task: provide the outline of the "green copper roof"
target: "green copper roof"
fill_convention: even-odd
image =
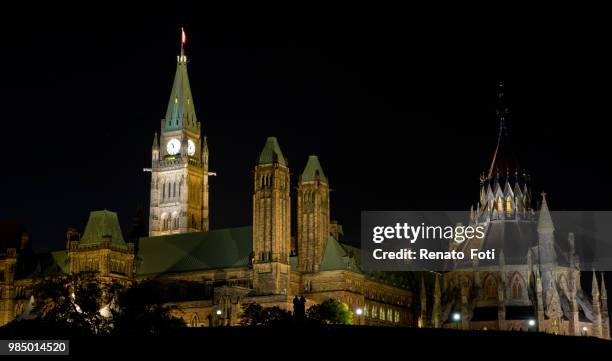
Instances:
[[[310,155],[308,159],[307,163],[301,176],[301,181],[306,182],[314,181],[318,178],[321,181],[327,183],[327,179],[324,174],[318,158],[316,155]]]
[[[345,270],[352,270],[350,271],[360,272],[360,267],[353,253],[354,247],[346,246],[340,243],[334,237],[329,237],[326,243],[325,251],[321,265],[320,271]]]
[[[288,166],[283,155],[276,137],[268,137],[265,144],[263,149],[258,159],[258,165],[273,164],[276,160],[280,165]]]
[[[186,128],[193,130],[197,130],[197,119],[195,111],[194,104],[189,82],[186,61],[178,61],[174,81],[165,117],[164,127],[161,131],[168,131]]]
[[[114,212],[104,210],[100,211],[91,211],[88,222],[83,235],[80,241],[80,244],[89,245],[99,244],[103,236],[110,236],[112,244],[122,246],[126,246],[119,224],[117,214]]]
[[[205,232],[197,232],[163,236],[140,238],[138,256],[142,262],[138,270],[138,275],[152,275],[164,273],[173,273],[236,267],[245,267],[249,265],[249,261],[252,250],[252,226],[222,229]]]

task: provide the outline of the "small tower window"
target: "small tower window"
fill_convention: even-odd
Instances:
[[[509,218],[511,216],[512,212],[512,200],[510,196],[507,196],[506,203],[506,214]]]

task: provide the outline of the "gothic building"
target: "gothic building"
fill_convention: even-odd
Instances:
[[[252,226],[209,230],[209,149],[195,111],[196,107],[190,88],[183,37],[167,111],[153,140],[150,194],[149,236],[132,242],[125,242],[115,213],[106,210],[92,212],[82,235],[75,229],[68,229],[65,249],[26,257],[24,243],[19,234],[1,250],[0,261],[0,326],[16,318],[26,317],[34,301],[31,295],[32,284],[38,277],[86,271],[96,272],[101,279],[125,282],[154,278],[166,286],[168,303],[178,307],[177,315],[183,317],[190,326],[234,325],[238,323],[242,306],[251,302],[292,310],[294,296],[305,296],[307,306],[333,298],[346,304],[354,311],[354,323],[380,325],[413,325],[412,294],[406,278],[385,274],[366,274],[360,270],[360,249],[341,241],[342,227],[330,219],[329,183],[317,156],[311,155],[299,179],[294,201],[297,205],[297,247],[292,246],[292,185],[289,164],[276,138],[268,137],[253,169]]]
[[[475,261],[456,264],[454,270],[443,274],[436,274],[428,296],[426,283],[422,281],[419,324],[424,326],[484,330],[511,330],[536,331],[568,335],[586,335],[610,339],[609,315],[607,308],[607,293],[602,273],[600,281],[593,271],[591,297],[581,287],[581,274],[575,249],[575,234],[556,234],[552,217],[547,202],[545,193],[541,194],[541,206],[537,210],[532,207],[532,187],[529,174],[519,166],[512,152],[506,129],[507,108],[503,105],[503,84],[500,84],[498,117],[500,126],[497,142],[489,168],[480,178],[480,191],[477,205],[470,210],[470,224],[484,226],[486,235],[482,238],[474,238],[455,247],[466,250],[475,248],[481,250],[494,249],[498,255],[498,261]]]

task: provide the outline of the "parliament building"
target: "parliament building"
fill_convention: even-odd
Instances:
[[[223,229],[209,229],[209,184],[209,149],[196,113],[187,70],[187,57],[182,43],[167,110],[161,122],[159,134],[155,134],[151,151],[151,169],[149,235],[134,242],[126,242],[115,213],[107,210],[93,211],[83,232],[72,228],[68,230],[65,249],[45,254],[32,254],[28,233],[17,225],[7,225],[0,244],[0,326],[28,313],[33,303],[32,286],[37,278],[69,273],[95,272],[100,279],[129,283],[136,280],[155,279],[167,285],[169,304],[177,306],[177,313],[189,326],[202,327],[239,324],[242,305],[255,302],[265,307],[277,306],[292,311],[294,296],[304,296],[307,306],[333,298],[346,304],[353,311],[355,324],[384,325],[411,325],[415,323],[412,309],[413,293],[406,277],[382,273],[366,274],[360,270],[360,249],[342,242],[342,227],[330,219],[330,184],[316,155],[310,155],[297,181],[297,193],[292,192],[296,187],[292,180],[289,165],[275,136],[262,140],[262,149],[253,170],[252,190],[253,225]],[[292,233],[291,218],[295,214],[297,230]],[[292,203],[298,206],[293,214]]]
[[[242,306],[252,302],[292,310],[294,296],[305,296],[307,306],[332,298],[344,302],[354,313],[354,324],[446,328],[537,331],[571,335],[590,335],[610,339],[610,330],[605,283],[593,273],[591,296],[583,291],[573,249],[573,235],[557,236],[544,195],[539,209],[532,208],[532,191],[529,176],[512,161],[504,132],[505,110],[499,113],[500,133],[489,169],[481,176],[478,203],[471,211],[471,223],[486,226],[485,238],[468,241],[462,247],[497,250],[498,263],[466,264],[450,272],[420,275],[406,272],[366,272],[361,270],[361,249],[343,241],[342,227],[331,219],[330,183],[317,156],[311,154],[297,179],[292,179],[288,162],[276,137],[262,138],[262,149],[253,167],[252,192],[252,225],[236,228],[210,229],[210,218],[215,212],[209,208],[209,154],[209,148],[196,112],[187,70],[187,57],[182,45],[167,110],[151,147],[149,234],[133,242],[126,242],[115,212],[104,210],[91,212],[85,230],[68,229],[65,249],[43,254],[33,254],[28,233],[20,225],[0,223],[0,326],[28,314],[33,302],[32,287],[37,278],[92,270],[102,279],[128,283],[145,279],[155,279],[167,285],[169,304],[177,306],[177,314],[193,327],[235,325],[239,323]],[[558,252],[558,242],[566,242],[565,253]],[[292,216],[298,229],[291,230]]]

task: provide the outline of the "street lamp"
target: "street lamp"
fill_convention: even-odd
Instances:
[[[459,322],[461,319],[461,314],[458,312],[456,312],[452,314],[452,320],[453,320],[455,324],[455,328],[459,329]]]
[[[223,315],[222,314],[222,311],[219,309],[216,310],[216,315],[219,316]]]
[[[531,327],[535,326],[536,323],[534,319],[530,319],[528,322],[528,325]]]
[[[588,328],[585,326],[582,327],[583,334],[585,337],[588,333],[586,332],[588,332]]]
[[[357,307],[359,308],[356,308],[355,313],[357,317],[357,325],[361,325],[361,317],[363,314],[363,309],[361,307]]]

